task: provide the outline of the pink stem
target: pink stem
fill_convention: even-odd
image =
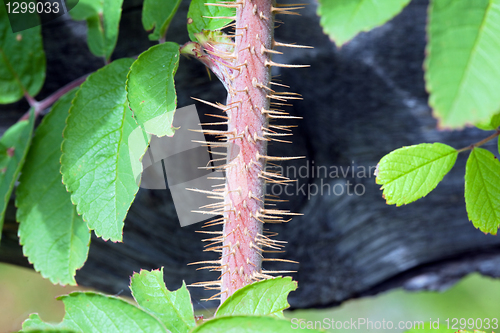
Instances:
[[[237,290],[261,277],[262,254],[257,242],[263,233],[262,212],[264,208],[265,181],[262,175],[266,163],[267,141],[264,137],[263,129],[267,127],[268,121],[264,111],[269,109],[268,89],[270,85],[271,75],[268,63],[270,59],[269,54],[264,51],[272,49],[273,29],[272,5],[270,0],[246,0],[243,6],[238,6],[236,12],[235,65],[240,69],[235,72],[229,91],[227,104],[228,132],[233,134],[228,136],[229,147],[227,156],[228,166],[226,172],[225,221],[223,233],[221,303]]]
[[[39,102],[35,101],[31,96],[25,95],[25,96],[29,103],[31,107],[35,108],[35,118],[44,110],[49,107],[65,94],[74,88],[78,87],[85,81],[89,74],[87,74],[69,83],[58,90],[43,100]],[[20,121],[29,119],[29,110],[18,120]]]

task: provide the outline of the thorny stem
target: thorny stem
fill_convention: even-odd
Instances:
[[[262,256],[258,242],[259,236],[263,234],[262,211],[264,210],[265,180],[262,176],[266,161],[263,157],[267,155],[267,141],[263,132],[269,123],[262,110],[269,110],[270,103],[268,97],[271,77],[270,56],[261,50],[272,49],[274,23],[271,0],[248,0],[236,8],[235,51],[237,71],[231,85],[227,98],[228,131],[234,135],[227,139],[233,144],[229,146],[227,160],[234,162],[226,171],[226,194],[224,202],[226,222],[223,231],[221,302],[240,288],[254,281],[261,274]]]
[[[464,151],[471,150],[484,144],[493,139],[494,139],[500,135],[500,128],[497,128],[493,134],[484,139],[480,141],[458,150],[459,153]]]
[[[35,118],[39,116],[42,111],[49,107],[65,94],[74,88],[79,86],[85,81],[89,74],[87,74],[69,83],[58,90],[43,100],[38,102],[34,98],[27,94],[24,95],[30,105],[30,107],[34,108],[35,112]],[[29,119],[29,110],[18,120],[21,121]]]
[[[301,119],[289,115],[280,108],[290,105],[288,100],[301,99],[300,95],[290,92],[276,92],[271,88],[271,84],[289,88],[285,85],[271,82],[271,67],[275,66],[288,68],[309,67],[305,65],[291,65],[275,63],[270,59],[273,53],[282,54],[273,47],[311,48],[306,46],[276,42],[273,37],[274,14],[296,14],[293,10],[303,8],[276,4],[274,0],[241,0],[225,6],[235,7],[236,12],[233,37],[218,31],[204,32],[195,35],[199,43],[190,42],[181,47],[181,54],[193,56],[207,66],[221,81],[228,92],[226,105],[195,99],[222,110],[226,116],[211,115],[226,120],[227,131],[205,130],[205,134],[215,136],[216,140],[205,143],[212,149],[227,146],[227,153],[215,152],[226,156],[226,164],[213,168],[225,173],[225,177],[216,178],[225,181],[223,189],[213,189],[211,198],[220,198],[224,201],[201,207],[207,210],[198,212],[224,216],[206,223],[205,227],[223,225],[223,232],[217,231],[206,233],[221,235],[204,240],[211,242],[204,251],[221,252],[220,260],[192,263],[208,265],[198,269],[210,269],[221,273],[220,278],[214,281],[198,282],[192,286],[202,286],[210,290],[220,289],[219,293],[212,296],[209,300],[219,297],[222,302],[239,289],[252,282],[270,278],[270,274],[289,273],[293,271],[266,271],[262,269],[262,260],[297,263],[290,260],[270,258],[263,259],[263,252],[281,252],[285,242],[273,239],[276,234],[265,234],[262,224],[289,222],[284,216],[299,215],[282,209],[266,208],[280,201],[265,194],[265,184],[287,185],[291,180],[279,173],[266,171],[266,162],[271,161],[284,161],[303,157],[279,157],[267,155],[267,142],[272,141],[291,143],[280,138],[291,135],[289,128],[294,126],[280,125],[269,122],[284,119]]]

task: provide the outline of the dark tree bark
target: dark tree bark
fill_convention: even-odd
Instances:
[[[314,2],[302,11],[302,17],[284,17],[285,24],[276,31],[276,40],[315,46],[314,50],[289,50],[274,60],[281,63],[312,64],[310,69],[279,70],[280,80],[305,98],[295,103],[290,113],[304,118],[294,132],[294,145],[272,144],[270,154],[284,156],[306,155],[307,159],[282,164],[303,169],[297,185],[289,186],[286,207],[304,214],[283,225],[272,225],[269,229],[278,231],[281,239],[288,241],[287,250],[281,257],[299,261],[299,265],[274,264],[268,267],[299,270],[295,275],[300,288],[291,295],[290,303],[296,308],[331,306],[354,297],[359,297],[402,286],[410,290],[443,290],[471,272],[500,277],[500,238],[477,231],[467,219],[463,194],[466,155],[460,155],[455,166],[436,189],[426,197],[410,205],[398,208],[386,205],[373,175],[373,168],[384,154],[405,145],[439,141],[460,148],[486,137],[487,133],[473,128],[457,131],[438,131],[427,101],[422,68],[425,44],[426,0],[414,0],[401,14],[387,24],[368,33],[362,33],[340,50],[321,32]],[[77,274],[78,283],[112,293],[128,293],[129,276],[135,271],[165,266],[165,278],[168,289],[178,288],[184,279],[188,284],[216,277],[186,265],[190,262],[215,259],[212,254],[204,252],[198,225],[180,228],[169,191],[140,190],[126,220],[123,243],[112,243],[93,238],[88,261]],[[53,21],[42,28],[48,61],[47,81],[39,98],[43,98],[63,85],[102,66],[102,60],[92,56],[87,49],[84,23],[67,20]],[[192,104],[191,96],[213,101],[224,101],[225,92],[219,82],[209,80],[203,65],[182,58],[176,79],[179,107]],[[141,7],[133,1],[125,1],[119,40],[114,57],[135,56],[152,45],[142,28],[140,19]],[[18,244],[14,208],[12,204],[8,211],[0,252],[1,261],[29,267]],[[0,113],[0,133],[11,125],[28,109],[25,101],[2,107]],[[188,39],[184,24],[188,2],[184,1],[167,38],[183,44]],[[195,306],[200,306],[198,300],[209,295],[200,289],[191,288]],[[313,160],[315,166],[325,166],[328,171],[327,177],[311,174]],[[200,115],[213,112],[208,106],[196,104]],[[359,195],[345,193],[348,183],[352,193],[356,188]],[[331,174],[335,166],[339,171],[338,178]],[[324,194],[312,195],[316,187]],[[494,142],[484,146],[494,150]],[[309,162],[309,175],[304,173]]]

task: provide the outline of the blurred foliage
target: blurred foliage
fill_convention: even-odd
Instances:
[[[373,321],[385,319],[395,322],[420,320],[426,322],[439,319],[442,327],[446,318],[500,318],[500,281],[478,275],[473,273],[448,290],[442,293],[432,292],[410,292],[399,289],[380,294],[376,296],[353,300],[346,302],[339,307],[317,310],[319,309],[291,311],[285,311],[285,316],[289,318],[300,318],[306,320],[322,320],[326,318],[332,318],[336,320],[349,320],[353,318],[367,318]],[[45,321],[58,322],[62,320],[64,309],[61,301],[57,301],[55,297],[72,291],[86,289],[79,287],[64,287],[53,285],[38,274],[31,270],[4,264],[0,264],[0,333],[13,332],[21,327],[22,321],[26,319],[30,313],[38,312]],[[349,330],[358,333],[368,332],[367,329]],[[204,311],[205,318],[209,317],[214,312]],[[395,329],[390,332],[402,332]]]
[[[445,319],[450,318],[500,318],[500,281],[477,274],[471,274],[443,293],[433,292],[410,292],[398,289],[371,297],[347,301],[339,307],[317,310],[319,309],[291,311],[285,312],[285,316],[289,318],[299,318],[309,321],[320,321],[326,318],[332,318],[337,321],[344,321],[353,318],[367,318],[372,321],[390,320],[396,324],[400,321],[436,321],[439,317],[441,327],[446,324]],[[370,330],[357,328],[359,330],[343,330],[356,333],[375,332],[384,332],[384,330]],[[394,329],[390,332],[403,332],[404,330]],[[330,332],[339,332],[339,330],[326,330]],[[447,330],[446,332],[454,332],[454,330]],[[498,333],[500,330],[493,330]]]

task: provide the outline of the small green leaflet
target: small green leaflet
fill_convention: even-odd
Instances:
[[[428,25],[428,42],[426,51],[425,74],[426,87],[430,94],[429,102],[442,128],[460,128],[467,124],[474,124],[485,121],[500,110],[500,62],[496,60],[500,58],[500,0],[432,0],[430,7]]]
[[[109,59],[116,45],[121,17],[123,0],[79,0],[77,5],[69,12],[71,16],[74,20],[86,20],[88,28],[87,39],[90,51],[97,56],[102,56]]]
[[[96,293],[88,292],[77,292],[57,298],[64,302],[66,313],[61,323],[57,324],[51,324],[43,322],[37,314],[32,314],[23,324],[22,329],[29,332],[32,329],[64,329],[82,333],[170,333],[157,319],[133,305],[121,299]]]
[[[289,307],[287,300],[288,294],[292,291],[296,290],[298,284],[290,277],[278,277],[253,283],[242,288],[233,293],[217,310],[216,316],[243,315],[275,315],[279,317],[283,317],[283,310]]]
[[[148,144],[146,140],[129,141],[129,137],[134,130],[138,128],[127,105],[125,85],[126,77],[133,60],[125,58],[113,62],[89,76],[78,92],[73,102],[63,135],[64,139],[62,146],[61,169],[64,184],[71,193],[72,202],[77,205],[77,209],[89,226],[98,236],[115,241],[121,241],[123,222],[139,188],[134,175],[134,170],[142,170],[142,164],[135,156],[143,156]]]
[[[128,75],[127,84],[127,97],[135,119],[147,133],[153,134],[159,137],[167,135],[170,136],[174,135],[175,129],[172,125],[174,115],[177,105],[177,97],[175,89],[174,77],[178,67],[179,61],[179,47],[176,43],[166,42],[152,47],[140,55],[136,61],[134,62]]]
[[[188,16],[187,27],[191,41],[198,42],[194,34],[199,33],[203,30],[209,30],[211,31],[220,29],[233,21],[233,19],[214,19],[210,17],[235,17],[235,9],[233,8],[205,5],[208,3],[224,3],[224,1],[212,0],[192,0],[189,7]]]
[[[150,271],[143,270],[139,273],[134,273],[131,279],[130,289],[134,298],[142,309],[159,319],[163,323],[165,327],[173,333],[186,333],[196,325],[190,295],[184,283],[181,288],[176,291],[170,292],[166,287],[163,280],[163,269]]]
[[[494,114],[491,118],[486,121],[476,124],[475,126],[483,130],[490,131],[488,130],[493,130],[497,129],[500,125],[500,113]]]
[[[167,1],[163,0],[145,0],[143,5],[142,16],[142,22],[143,26],[146,31],[154,30],[149,36],[149,40],[158,40],[164,37],[171,21],[173,18],[182,0],[171,0]]]
[[[274,317],[264,316],[232,316],[228,317],[219,317],[205,322],[201,325],[196,327],[191,333],[293,333],[298,331],[311,333],[324,332],[322,329],[321,331],[310,329],[301,329],[299,322],[296,318],[290,322],[290,321]],[[302,327],[305,327],[304,323]]]
[[[62,182],[60,171],[60,163],[62,135],[71,102],[75,94],[74,90],[64,96],[56,103],[37,129],[27,156],[20,180],[20,184],[16,190],[17,219],[20,223],[19,230],[20,243],[23,247],[23,253],[34,266],[35,270],[39,272],[53,283],[77,285],[74,277],[76,270],[82,267],[87,258],[89,248],[90,234],[87,225],[77,213],[76,208],[71,202],[71,198]]]
[[[318,14],[321,18],[320,23],[326,33],[340,46],[344,44],[353,38],[359,33],[363,31],[368,31],[387,22],[399,13],[411,0],[386,0],[382,1],[364,0],[319,0]]]
[[[454,165],[458,154],[457,150],[444,144],[439,143],[427,144],[428,143],[404,147],[396,150],[383,157],[377,166],[376,183],[382,185],[383,194],[388,204],[395,204],[399,206],[410,203],[425,196],[433,190]]]
[[[35,115],[33,109],[30,109],[30,119],[18,122],[8,129],[0,139],[0,143],[3,147],[7,147],[7,161],[3,161],[4,166],[0,170],[0,230],[2,230],[7,205],[10,199],[13,188],[24,163],[28,149],[30,144],[34,126]]]
[[[31,96],[35,96],[40,90],[44,82],[46,73],[46,62],[45,55],[42,43],[41,27],[37,26],[17,33],[12,32],[4,5],[0,4],[0,11],[0,104],[7,104],[15,102],[19,100],[23,97],[25,91]]]
[[[484,232],[496,235],[498,229],[500,225],[500,163],[492,153],[482,148],[474,148],[470,154],[466,164],[465,185],[465,199],[469,220],[473,222],[474,226]]]

